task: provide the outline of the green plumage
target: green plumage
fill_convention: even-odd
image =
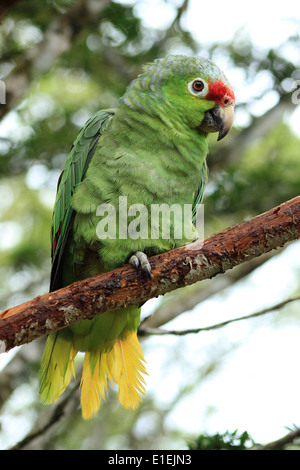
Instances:
[[[207,133],[198,129],[206,112],[215,106],[215,101],[198,98],[187,92],[187,83],[197,77],[213,82],[217,80],[228,83],[224,75],[212,62],[205,59],[173,56],[157,61],[145,67],[144,71],[128,88],[117,109],[100,111],[85,124],[72,147],[59,182],[53,216],[52,237],[53,246],[52,255],[51,291],[76,281],[121,266],[127,262],[133,253],[141,250],[148,256],[168,250],[190,241],[183,237],[177,240],[171,235],[169,239],[157,238],[119,239],[119,198],[126,195],[128,207],[134,204],[143,204],[150,213],[152,204],[178,204],[182,207],[186,204],[198,204],[202,201],[207,177],[206,156],[208,152]],[[118,339],[126,339],[128,332],[138,330],[140,310],[137,306],[100,315],[89,321],[82,321],[61,332],[49,335],[42,362],[41,394],[44,402],[48,403],[56,399],[70,380],[69,362],[78,350],[91,352],[94,358],[91,364],[92,377],[97,358],[111,351]],[[96,212],[98,206],[107,203],[116,208],[116,239],[98,239],[96,230],[99,219]],[[55,385],[51,386],[54,370],[60,370],[61,380],[57,386],[57,372]]]
[[[75,192],[77,187],[82,180],[93,156],[101,134],[105,129],[114,113],[114,110],[103,110],[96,113],[85,125],[79,134],[72,147],[64,166],[64,169],[59,179],[57,193],[52,222],[52,261],[53,261],[50,286],[50,292],[63,286],[61,278],[62,272],[61,266],[64,250],[73,221],[74,213],[71,203],[72,197]]]

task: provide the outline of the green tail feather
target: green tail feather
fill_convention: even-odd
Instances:
[[[57,401],[58,397],[62,394],[69,383],[71,378],[71,371],[75,376],[74,367],[74,359],[77,353],[77,351],[73,348],[71,338],[68,338],[65,331],[50,334],[47,339],[42,359],[40,389],[41,398],[44,404],[50,404]]]

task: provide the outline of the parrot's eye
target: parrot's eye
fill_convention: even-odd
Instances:
[[[193,95],[199,97],[205,97],[208,92],[208,84],[201,78],[197,78],[188,83],[188,91]]]
[[[197,92],[201,92],[202,91],[204,87],[204,83],[200,80],[196,80],[195,82],[194,80],[192,87],[193,85],[193,89]]]

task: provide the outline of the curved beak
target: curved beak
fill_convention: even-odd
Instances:
[[[234,105],[230,104],[232,105],[227,106],[223,106],[217,105],[213,108],[205,112],[204,118],[199,128],[201,131],[208,132],[219,132],[218,141],[224,138],[229,132],[232,126],[234,118]]]

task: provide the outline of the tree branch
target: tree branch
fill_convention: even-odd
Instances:
[[[201,303],[218,293],[244,278],[250,274],[256,269],[261,266],[267,261],[278,254],[274,251],[254,259],[247,263],[239,265],[236,269],[227,272],[223,276],[211,279],[199,286],[199,284],[194,284],[192,288],[186,290],[178,295],[170,295],[165,297],[154,311],[142,321],[139,330],[155,329],[171,321],[178,316],[187,311],[191,310]]]
[[[168,330],[160,328],[155,328],[140,326],[139,332],[144,335],[172,335],[183,336],[189,334],[197,334],[201,332],[214,330],[228,325],[239,321],[251,319],[260,316],[276,311],[293,302],[300,300],[300,295],[287,299],[277,304],[258,311],[254,313],[234,318],[218,323],[204,327],[186,329],[182,330]]]
[[[16,450],[29,449],[32,442],[39,438],[43,437],[48,430],[57,425],[58,421],[64,417],[73,413],[78,406],[79,402],[79,399],[72,402],[71,399],[78,391],[78,387],[80,382],[80,378],[75,381],[75,383],[68,390],[68,392],[63,399],[58,402],[52,410],[45,424],[31,431],[19,442],[8,450]]]
[[[293,444],[295,440],[299,439],[300,435],[300,428],[296,428],[296,429],[292,431],[283,437],[275,441],[273,441],[265,445],[258,445],[260,444],[255,445],[248,450],[283,450],[283,447],[289,444]]]
[[[299,196],[259,216],[228,228],[209,237],[205,240],[195,242],[150,258],[152,273],[152,280],[145,279],[141,272],[137,272],[129,265],[98,276],[80,281],[56,291],[35,298],[18,306],[8,309],[0,314],[0,351],[7,351],[14,347],[31,341],[41,336],[61,329],[83,319],[90,319],[99,314],[132,305],[140,305],[152,298],[216,275],[279,247],[286,243],[300,238],[300,196]]]

